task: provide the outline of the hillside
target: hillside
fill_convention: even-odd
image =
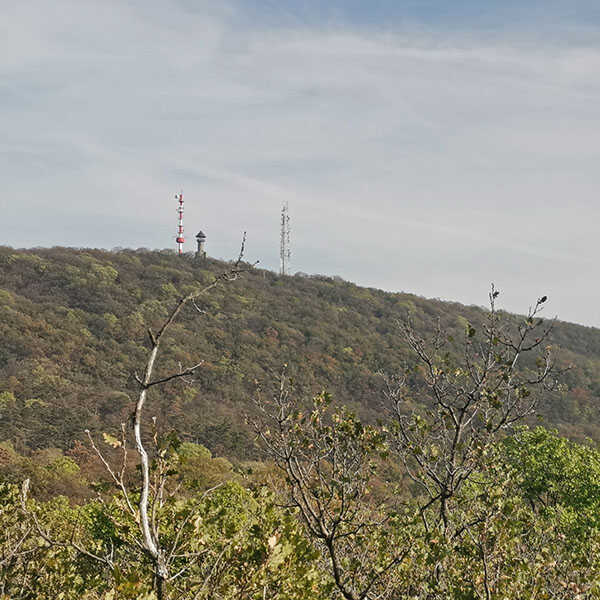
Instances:
[[[444,326],[459,333],[468,321],[477,324],[484,312],[479,308],[363,288],[344,281],[318,276],[280,276],[258,269],[235,282],[214,290],[198,303],[203,315],[190,307],[176,324],[164,346],[159,371],[165,373],[204,361],[193,386],[179,381],[152,395],[150,411],[189,440],[200,442],[218,453],[235,458],[252,457],[255,448],[242,418],[259,383],[266,385],[287,362],[306,393],[325,388],[368,420],[376,418],[380,396],[379,370],[393,372],[410,359],[395,322],[410,312],[417,328],[424,332],[431,329],[439,317]],[[22,250],[1,247],[0,256],[0,440],[10,440],[19,453],[47,447],[70,448],[87,427],[93,431],[107,430],[128,419],[132,406],[127,396],[135,387],[133,373],[143,365],[147,326],[155,327],[181,294],[223,269],[225,264],[212,260],[199,264],[189,256],[180,258],[171,252],[78,250],[62,248]],[[547,397],[540,411],[545,422],[572,437],[600,437],[600,330],[559,322],[551,335],[560,363],[575,365],[565,377],[566,389]]]

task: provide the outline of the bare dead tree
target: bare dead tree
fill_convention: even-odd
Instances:
[[[546,325],[539,315],[547,297],[540,298],[516,327],[510,325],[512,318],[497,312],[496,302],[499,292],[492,286],[489,296],[490,308],[480,332],[471,324],[467,325],[462,346],[462,353],[450,352],[452,337],[438,325],[432,339],[426,339],[417,333],[410,320],[400,324],[403,337],[416,357],[418,366],[395,377],[385,377],[387,402],[391,410],[390,439],[409,476],[423,492],[425,498],[420,512],[426,530],[439,526],[447,537],[460,535],[470,524],[451,524],[449,516],[454,498],[479,466],[490,447],[498,438],[499,433],[535,412],[542,391],[555,387],[557,370],[552,361],[548,339],[553,323]],[[525,355],[535,354],[534,366],[523,365]]]
[[[244,233],[239,255],[231,267],[219,275],[209,284],[188,294],[180,299],[156,334],[148,328],[150,347],[143,378],[136,377],[140,389],[135,409],[133,426],[136,450],[139,457],[141,469],[141,487],[137,508],[139,512],[139,525],[143,546],[153,560],[155,568],[156,588],[158,600],[163,599],[165,582],[169,581],[169,556],[173,556],[172,550],[168,553],[161,546],[160,537],[154,510],[149,514],[151,478],[147,451],[144,447],[142,437],[143,411],[149,389],[164,384],[175,379],[192,375],[202,363],[196,365],[159,379],[152,379],[160,344],[163,337],[185,306],[224,282],[236,281],[240,274],[252,268],[242,263],[244,254],[246,237]],[[164,477],[155,491],[153,509],[161,503],[164,490]],[[122,476],[119,476],[118,485],[123,490]]]
[[[469,323],[457,352],[455,339],[438,324],[431,340],[419,335],[410,321],[401,324],[402,336],[415,357],[415,365],[396,377],[385,376],[388,418],[381,428],[365,427],[348,412],[329,412],[327,396],[318,397],[309,410],[294,398],[284,371],[272,398],[258,400],[259,417],[255,423],[256,433],[267,453],[285,474],[290,507],[297,509],[311,538],[320,544],[338,590],[346,600],[400,597],[412,585],[401,579],[402,564],[410,551],[410,540],[402,540],[402,535],[422,535],[443,542],[445,552],[462,538],[488,523],[495,513],[468,509],[469,494],[460,494],[465,486],[482,469],[501,434],[534,413],[543,391],[555,388],[558,371],[552,361],[548,340],[553,323],[545,324],[539,315],[547,297],[541,297],[517,325],[514,317],[499,313],[495,306],[499,292],[492,285],[489,309],[479,332]],[[389,506],[373,504],[367,496],[378,454],[385,447],[384,438],[418,489],[417,514],[421,528],[408,517],[387,530],[395,511]],[[394,552],[378,554],[380,535],[388,536]],[[427,577],[435,588],[442,575],[439,561]],[[482,545],[481,553],[484,573],[488,555]],[[491,581],[489,572],[483,581]]]
[[[157,514],[164,504],[167,472],[164,462],[158,461],[158,468],[152,474],[148,453],[143,441],[144,411],[149,391],[155,387],[162,386],[172,381],[193,375],[203,363],[199,363],[163,377],[153,378],[161,344],[166,334],[186,306],[191,305],[200,312],[196,300],[220,285],[235,281],[242,274],[251,270],[256,265],[243,262],[246,238],[244,233],[239,254],[230,267],[215,277],[212,282],[199,288],[180,298],[156,333],[148,328],[149,349],[143,376],[134,375],[139,391],[132,418],[135,448],[140,465],[139,484],[132,489],[126,479],[128,460],[127,427],[122,423],[120,439],[106,436],[107,441],[122,453],[119,467],[113,467],[96,443],[88,430],[86,431],[91,445],[123,499],[125,510],[130,514],[137,526],[139,535],[135,542],[139,549],[149,557],[153,567],[154,585],[158,600],[164,600],[168,582],[181,576],[186,569],[171,573],[172,564],[183,556],[180,535],[176,534],[169,547],[165,546],[161,538],[160,523]],[[114,565],[113,549],[109,549],[105,556],[90,552],[76,542],[73,536],[69,544],[79,553],[112,569]],[[51,545],[64,545],[68,542],[59,542],[46,531],[34,512],[27,511],[40,535]],[[201,552],[189,556],[189,567],[201,559]],[[23,489],[23,506],[25,511],[28,482]],[[185,522],[179,525],[179,533],[187,526]],[[152,439],[157,443],[156,430]]]
[[[293,394],[289,378],[284,370],[279,377],[273,394],[265,399],[260,393],[257,402],[259,417],[252,422],[257,436],[266,452],[284,474],[287,484],[287,505],[298,511],[309,536],[318,543],[338,590],[346,600],[386,599],[394,596],[394,569],[410,553],[406,545],[396,544],[398,533],[392,525],[389,512],[369,499],[369,486],[375,474],[378,459],[382,458],[386,450],[381,434],[373,427],[365,426],[350,412],[344,409],[330,410],[330,396],[323,392],[304,410]]]

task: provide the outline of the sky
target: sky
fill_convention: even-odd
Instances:
[[[187,250],[194,250],[194,235],[200,228],[207,234],[207,252],[218,259],[235,257],[243,230],[248,232],[247,258],[276,271],[279,261],[279,213],[283,202],[289,202],[292,249],[291,271],[337,275],[362,285],[485,306],[490,283],[500,289],[503,308],[522,313],[541,295],[548,295],[547,316],[600,327],[600,278],[596,277],[600,215],[600,5],[596,0],[248,0],[56,0],[2,1],[0,7],[0,244],[18,247],[54,246],[175,248],[176,217],[175,193],[184,190]]]

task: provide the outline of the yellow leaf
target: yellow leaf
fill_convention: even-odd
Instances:
[[[121,447],[122,445],[121,441],[107,433],[103,432],[103,438],[106,444],[107,444],[115,448]]]

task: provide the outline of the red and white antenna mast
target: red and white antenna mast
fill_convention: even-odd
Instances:
[[[177,211],[179,216],[178,221],[178,228],[176,240],[178,253],[179,255],[183,255],[183,245],[185,241],[184,236],[183,218],[183,214],[184,210],[183,205],[184,204],[182,191],[180,194],[175,196],[178,200],[179,205]]]

